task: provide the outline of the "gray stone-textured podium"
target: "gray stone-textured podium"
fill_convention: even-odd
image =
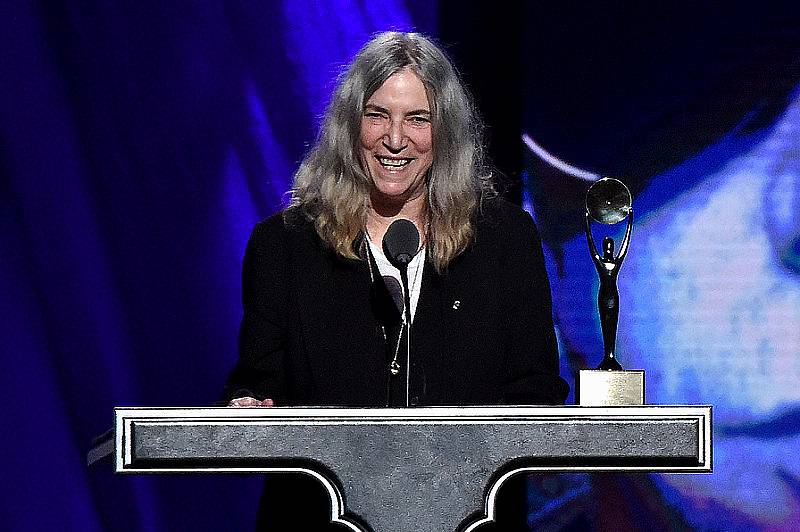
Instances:
[[[460,407],[393,409],[312,408],[116,408],[115,437],[116,472],[125,473],[219,472],[259,472],[311,474],[325,486],[331,498],[331,519],[354,531],[391,532],[425,532],[475,531],[483,523],[493,520],[496,490],[511,475],[527,471],[624,471],[711,472],[711,406],[644,406],[640,407]]]

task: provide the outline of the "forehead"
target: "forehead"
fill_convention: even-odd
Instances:
[[[366,103],[385,106],[390,104],[402,106],[408,105],[413,106],[417,109],[424,109],[429,110],[430,104],[428,91],[425,85],[419,76],[412,70],[407,67],[389,76],[383,83],[369,98]]]

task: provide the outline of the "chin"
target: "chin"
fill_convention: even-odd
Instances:
[[[421,195],[422,190],[414,190],[414,185],[405,183],[380,184],[376,183],[374,189],[374,194],[381,200],[388,203],[404,203]]]
[[[402,172],[386,173],[382,168],[378,168],[371,171],[372,180],[374,189],[383,196],[392,197],[411,195],[425,187],[425,176],[415,172]]]
[[[381,184],[376,185],[375,189],[380,196],[390,198],[400,198],[411,195],[411,186],[407,184],[398,184],[400,183],[387,185]]]

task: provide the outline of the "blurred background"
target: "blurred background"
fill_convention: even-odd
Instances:
[[[250,530],[262,484],[259,476],[118,477],[107,465],[88,469],[84,459],[92,438],[112,426],[114,406],[202,406],[215,402],[236,356],[241,258],[253,223],[282,208],[294,169],[312,140],[337,74],[373,32],[391,29],[421,31],[436,38],[449,52],[475,95],[488,127],[491,156],[506,182],[509,197],[531,209],[542,233],[551,281],[564,377],[572,384],[577,369],[596,366],[603,354],[596,304],[597,281],[581,228],[585,191],[596,176],[620,177],[633,192],[636,219],[630,251],[620,274],[619,356],[624,366],[647,371],[647,401],[652,404],[714,404],[714,473],[710,475],[549,475],[530,480],[528,522],[531,530],[792,530],[800,528],[800,385],[800,28],[800,11],[795,2],[550,2],[502,3],[411,0],[228,2],[52,1],[4,2],[0,8],[0,321],[3,479],[0,518],[3,530]]]

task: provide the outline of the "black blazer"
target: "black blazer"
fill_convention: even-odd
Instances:
[[[474,242],[439,275],[428,261],[425,265],[420,296],[412,328],[412,350],[409,394],[414,405],[561,404],[569,389],[558,373],[558,354],[551,313],[551,295],[538,234],[530,214],[503,200],[486,201],[477,218]],[[249,240],[243,266],[243,295],[244,315],[240,331],[239,361],[228,379],[223,399],[246,396],[274,398],[276,405],[387,406],[388,350],[372,301],[368,261],[343,259],[322,242],[310,221],[285,222],[281,213],[257,224]],[[404,372],[398,377],[405,383]]]

